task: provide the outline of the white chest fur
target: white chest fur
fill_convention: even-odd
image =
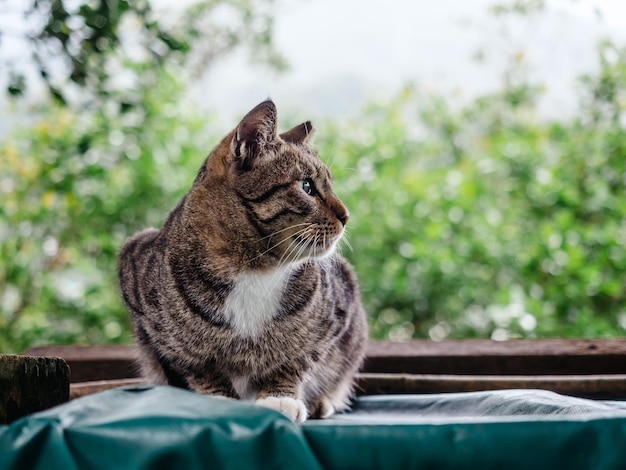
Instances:
[[[250,337],[256,336],[267,322],[271,320],[278,312],[284,288],[291,274],[291,269],[284,268],[280,270],[259,273],[249,273],[240,275],[236,278],[233,290],[229,293],[224,306],[225,314],[230,324],[240,335]]]

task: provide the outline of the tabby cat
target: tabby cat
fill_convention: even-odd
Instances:
[[[363,359],[368,329],[356,278],[349,264],[334,251],[350,214],[332,190],[332,174],[307,144],[313,129],[308,121],[280,135],[277,131],[277,113],[274,103],[268,100],[253,108],[207,157],[191,188],[170,214],[160,231],[150,227],[127,240],[120,253],[118,271],[124,301],[133,318],[143,377],[152,383],[168,384],[207,394],[255,401],[259,405],[279,410],[298,423],[309,417],[324,418],[347,408],[354,386],[354,376]]]

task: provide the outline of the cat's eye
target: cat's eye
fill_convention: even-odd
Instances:
[[[314,195],[315,193],[315,188],[312,179],[308,178],[300,181],[300,185],[302,189],[306,194],[310,195]]]

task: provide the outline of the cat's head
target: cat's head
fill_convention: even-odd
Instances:
[[[333,253],[349,217],[349,212],[333,191],[330,171],[308,144],[313,131],[310,121],[303,123],[280,135],[277,128],[277,111],[273,101],[263,102],[250,111],[233,131],[227,135],[208,157],[194,184],[196,196],[191,191],[193,205],[199,217],[204,210],[206,223],[220,225],[211,227],[233,243],[239,257],[257,267],[268,267],[292,263],[311,258],[322,258]]]

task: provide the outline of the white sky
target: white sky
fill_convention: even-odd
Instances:
[[[246,65],[246,54],[237,54],[217,63],[198,88],[201,105],[213,110],[217,108],[224,117],[239,116],[262,99],[271,96],[281,109],[287,109],[298,114],[339,117],[356,112],[367,100],[391,95],[407,84],[452,94],[461,100],[498,88],[505,57],[512,51],[523,51],[533,79],[548,86],[542,110],[552,116],[572,111],[576,101],[572,99],[576,76],[596,69],[596,46],[601,39],[609,37],[626,46],[626,0],[547,0],[548,11],[535,16],[498,21],[486,13],[495,0],[439,0],[435,2],[419,0],[289,0],[280,2],[275,24],[276,44],[291,65],[290,71],[279,75],[265,69]],[[481,48],[486,54],[486,63],[478,64],[471,58]]]
[[[331,117],[335,120],[355,113],[369,100],[391,96],[407,84],[448,94],[461,101],[498,88],[506,57],[513,51],[522,51],[533,80],[548,86],[542,109],[547,116],[556,116],[573,111],[577,75],[596,69],[596,48],[599,41],[607,37],[626,46],[626,0],[546,0],[549,10],[536,16],[497,20],[486,12],[497,0],[439,0],[435,2],[423,0],[277,0],[275,31],[276,44],[291,66],[289,71],[279,75],[263,67],[249,65],[246,53],[238,52],[218,62],[194,88],[194,100],[202,108],[219,114],[227,127],[258,102],[271,95],[282,114],[286,111],[305,118]],[[173,8],[190,1],[153,0],[158,7]],[[485,53],[486,61],[479,65],[472,58],[479,49]],[[6,10],[0,16],[0,23],[14,25]],[[0,129],[6,124],[0,116]],[[9,0],[8,5],[21,0]]]

